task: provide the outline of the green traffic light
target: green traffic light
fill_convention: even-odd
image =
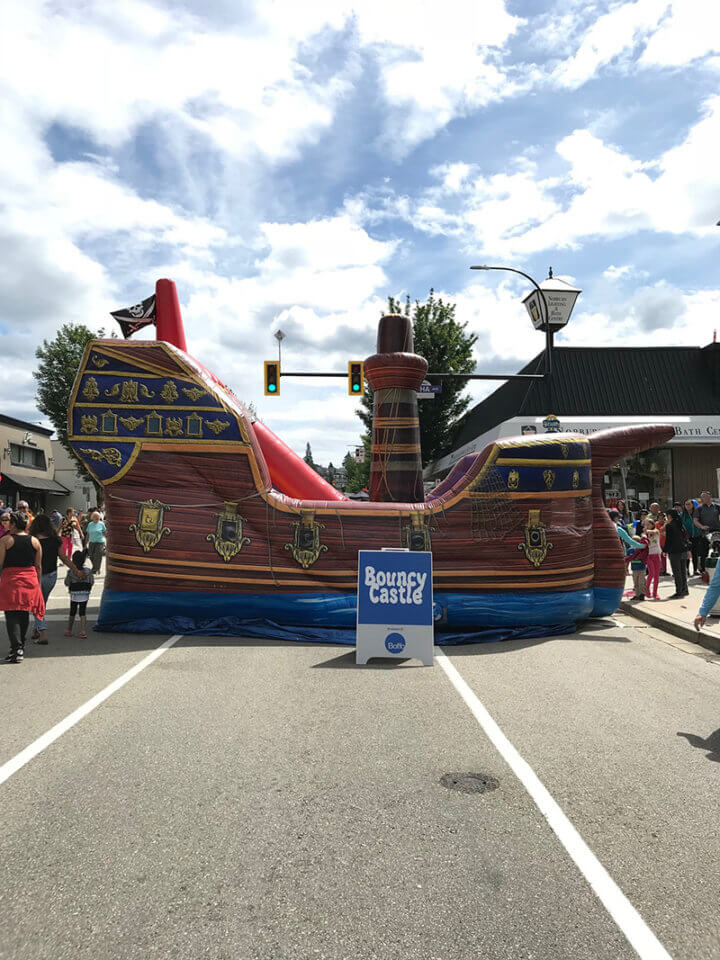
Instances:
[[[275,392],[276,390],[276,385],[271,383],[272,384],[268,384],[268,391],[271,392]]]
[[[360,388],[359,384],[354,384],[353,383],[352,388],[354,392],[359,392]]]

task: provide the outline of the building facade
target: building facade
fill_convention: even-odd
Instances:
[[[27,501],[33,513],[55,509],[57,505],[70,491],[55,479],[55,460],[50,438],[52,431],[34,424],[0,414],[0,500],[7,506],[15,507],[19,501]]]
[[[670,423],[675,429],[675,437],[668,444],[614,465],[605,475],[604,496],[609,506],[622,497],[636,510],[656,500],[664,506],[698,495],[704,488],[719,497],[720,439],[720,344],[712,343],[705,347],[595,348],[554,348],[552,376],[538,381],[509,381],[468,412],[457,428],[450,454],[430,464],[426,471],[427,479],[440,480],[464,454],[480,452],[489,443],[501,437],[552,432],[559,430],[589,434],[606,428],[641,423]],[[544,358],[539,354],[521,372],[542,374]]]

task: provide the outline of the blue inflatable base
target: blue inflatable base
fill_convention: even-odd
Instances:
[[[355,594],[270,594],[152,593],[106,590],[103,594],[96,630],[106,632],[259,637],[273,639],[355,645]],[[528,639],[567,634],[575,631],[577,622],[592,616],[603,616],[617,609],[623,590],[586,590],[558,593],[480,593],[440,592],[434,594],[436,644],[492,642],[509,639]]]

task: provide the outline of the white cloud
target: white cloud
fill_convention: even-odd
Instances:
[[[656,28],[670,5],[669,0],[636,0],[631,3],[622,3],[594,21],[584,35],[575,54],[560,64],[554,73],[554,80],[561,86],[575,88],[586,82],[595,75],[599,68],[609,63],[625,52],[630,51]]]
[[[577,247],[589,239],[622,237],[646,230],[704,237],[712,234],[720,208],[720,167],[716,160],[716,146],[720,139],[720,95],[705,102],[702,117],[689,131],[683,141],[651,162],[640,161],[587,130],[576,130],[559,141],[554,149],[568,169],[565,177],[540,177],[536,163],[523,154],[504,164],[506,171],[488,175],[480,174],[478,165],[459,163],[436,166],[429,172],[440,182],[413,197],[395,195],[392,190],[360,195],[345,207],[361,222],[372,223],[382,219],[404,219],[418,231],[461,239],[466,250],[487,256],[509,258],[549,249]]]

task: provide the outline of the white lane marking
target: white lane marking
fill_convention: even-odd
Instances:
[[[178,641],[182,635],[176,635],[169,638],[136,665],[107,686],[101,691],[58,723],[10,760],[0,767],[0,785],[66,732],[158,658]]]
[[[642,960],[671,960],[670,956],[620,889],[587,845],[532,769],[506,737],[483,705],[441,649],[436,647],[437,661],[474,716],[487,736],[525,788],[566,850],[627,940]]]

